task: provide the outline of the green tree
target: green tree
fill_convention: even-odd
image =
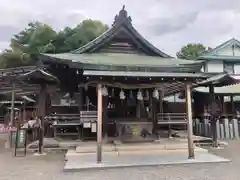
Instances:
[[[205,52],[211,48],[208,48],[202,44],[199,43],[195,44],[190,43],[185,46],[183,46],[179,52],[177,52],[176,56],[179,58],[183,59],[194,60],[198,58],[203,52]]]
[[[67,27],[63,30],[59,32],[57,38],[52,42],[55,48],[55,53],[57,53],[68,52],[76,49],[86,44],[94,39],[100,35],[108,29],[108,26],[104,24],[101,21],[93,20],[88,19],[90,20],[85,20],[78,25],[74,28]]]
[[[72,50],[76,49],[87,43],[97,37],[109,28],[100,21],[90,20],[85,20],[75,27],[73,28],[67,27],[60,31],[61,32],[56,32],[53,28],[46,24],[39,22],[35,22],[29,23],[27,27],[12,38],[10,45],[11,49],[4,52],[0,55],[0,68],[14,67],[31,64],[37,61],[37,55],[40,53],[59,53],[68,52]]]
[[[3,52],[0,56],[0,68],[9,68],[21,66],[29,65],[33,63],[29,55],[25,53],[17,52]]]
[[[47,52],[52,50],[53,46],[51,46],[51,42],[57,37],[57,32],[56,32],[49,26],[45,24],[38,22],[34,22],[36,23],[29,23],[27,28],[22,31],[16,35],[11,39],[11,42],[10,47],[12,48],[13,52],[21,52],[31,54],[35,54]]]

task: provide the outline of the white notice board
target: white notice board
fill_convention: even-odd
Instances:
[[[97,131],[97,123],[92,123],[91,126],[91,132],[96,133]]]

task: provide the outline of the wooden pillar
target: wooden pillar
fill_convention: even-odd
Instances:
[[[15,83],[12,83],[12,87],[11,100],[11,106],[10,121],[10,125],[15,125],[14,119],[15,117],[14,118],[15,114],[15,110],[14,112],[15,105],[14,100],[15,102]]]
[[[90,110],[89,107],[89,95],[88,86],[85,86],[84,91],[85,89],[85,101],[86,109],[85,110],[89,111]]]
[[[161,90],[159,96],[159,113],[162,113],[160,114],[164,113],[163,104],[164,94],[163,90]]]
[[[149,92],[149,100],[150,100],[149,102],[151,111],[149,112],[151,112],[151,116],[153,124],[153,132],[151,133],[156,134],[157,128],[157,117],[156,104],[156,100],[157,99],[153,98],[153,91],[155,90]]]
[[[236,113],[235,108],[235,104],[233,99],[233,95],[230,96],[231,107],[231,111],[232,115],[235,115]]]
[[[137,105],[136,109],[137,107],[136,112],[136,116],[139,120],[141,117],[141,111],[140,113],[141,109],[141,101],[137,99]]]
[[[188,122],[187,120],[188,136],[188,158],[191,159],[195,158],[194,152],[193,135],[193,130],[192,109],[191,92],[191,86],[192,85],[188,84],[186,86],[186,98],[187,112],[187,116]]]
[[[212,136],[212,143],[213,147],[218,147],[217,138],[217,120],[216,113],[217,109],[215,108],[218,108],[214,105],[216,105],[214,91],[214,86],[211,84],[209,87],[210,96],[211,104],[211,119],[210,117],[211,122]]]
[[[103,108],[102,106],[103,110],[102,108],[103,112],[103,121],[102,119],[103,127],[103,137],[106,138],[107,138],[108,134],[108,96],[103,96],[103,100],[102,104]]]
[[[47,98],[46,86],[45,84],[41,84],[40,92],[38,96],[38,117],[41,121],[40,129],[39,134],[39,154],[42,154],[43,153],[43,149],[44,133],[44,120],[46,113],[46,96]]]
[[[153,97],[152,104],[152,112],[153,126],[153,132],[156,136],[157,132],[157,115],[156,104],[157,100],[154,98]]]
[[[24,100],[23,109],[23,121],[26,121],[27,120],[26,111],[26,100]]]
[[[102,86],[103,85],[99,84],[98,83],[97,88],[98,99],[97,104],[97,116],[98,114],[97,121],[97,163],[101,163],[102,161]]]
[[[78,97],[77,96],[78,99],[79,111],[82,111],[83,110],[84,102],[84,97],[83,92],[84,94],[84,88],[83,87],[79,87],[78,94],[77,93]]]
[[[224,99],[224,96],[221,96],[220,99],[221,99],[222,107],[222,115],[226,116],[224,115],[228,114],[226,112],[226,107]]]

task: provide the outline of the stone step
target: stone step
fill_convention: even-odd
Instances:
[[[145,143],[147,144],[136,144],[126,145],[124,144],[116,146],[116,149],[119,151],[123,151],[123,150],[127,151],[134,150],[160,150],[164,149],[162,150],[181,149],[187,149],[187,143],[162,143],[164,144],[158,143],[152,143],[154,144],[150,143],[149,144]]]
[[[76,148],[76,152],[79,153],[96,153],[97,148],[97,144],[96,143],[94,144],[85,145],[77,146]],[[105,152],[111,152],[116,151],[115,145],[108,144],[104,144],[102,147],[102,151]]]
[[[121,144],[117,145],[105,144],[102,146],[102,151],[106,153],[109,152],[136,151],[140,151],[165,150],[187,150],[188,148],[188,144],[184,142],[179,142],[177,143],[142,143],[136,144],[138,143],[132,144]],[[96,153],[97,149],[97,144],[87,144],[85,145],[77,146],[75,152],[78,153]],[[197,148],[196,146],[195,148]]]
[[[115,156],[130,155],[132,156],[137,155],[157,155],[162,156],[160,155],[170,154],[183,153],[187,155],[188,153],[188,149],[174,149],[170,150],[164,149],[142,150],[138,150],[134,149],[136,150],[129,150],[111,151],[108,152],[104,151],[102,153],[103,156],[112,156],[117,157]],[[72,157],[76,157],[89,156],[96,156],[96,152],[89,152],[81,153],[74,151],[76,150],[70,149],[65,155],[65,159],[67,160]],[[202,148],[196,147],[194,148],[195,152],[208,152],[207,150]]]
[[[159,143],[143,143],[125,144],[112,145],[110,144],[104,144],[102,147],[103,152],[122,151],[129,151],[134,150],[132,151],[139,150],[158,150],[165,149],[163,150],[180,149],[187,149],[188,147],[187,143],[185,142],[166,143],[161,143],[157,142]],[[76,152],[79,153],[89,153],[96,152],[97,146],[96,144],[87,144],[85,145],[77,146],[76,148]]]
[[[129,151],[123,150],[118,151],[118,155],[159,155],[164,154],[179,153],[183,153],[188,154],[188,149],[154,149],[150,150],[133,150]],[[207,152],[207,150],[202,148],[198,148],[198,147],[194,149],[196,153],[197,152]]]

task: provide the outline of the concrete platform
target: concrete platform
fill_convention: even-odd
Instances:
[[[113,154],[103,153],[103,159],[102,163],[96,163],[96,155],[91,154],[82,156],[69,156],[67,161],[64,167],[64,171],[75,171],[95,169],[115,168],[128,167],[153,166],[166,165],[188,164],[195,163],[211,163],[230,162],[229,160],[218,156],[216,156],[207,152],[195,152],[196,159],[188,159],[187,154],[182,152],[172,153],[153,154],[155,153],[149,154],[143,154],[119,155]]]

